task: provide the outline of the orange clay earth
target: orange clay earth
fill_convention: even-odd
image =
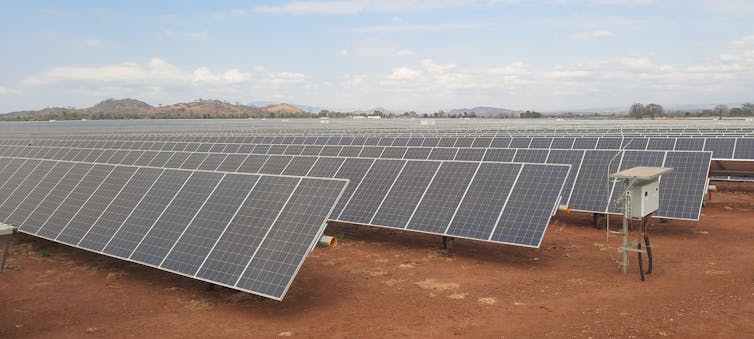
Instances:
[[[283,302],[273,301],[183,277],[28,236],[15,234],[5,273],[0,273],[0,338],[35,337],[59,338],[112,337],[425,337],[666,337],[754,337],[754,184],[717,183],[722,192],[714,193],[699,222],[680,221],[654,222],[651,238],[655,256],[654,273],[641,283],[633,255],[629,274],[621,274],[607,252],[605,231],[593,228],[590,214],[559,213],[552,221],[539,250],[456,239],[452,252],[442,251],[440,237],[351,225],[330,225],[325,234],[345,233],[345,242],[336,248],[317,248],[307,259]],[[614,250],[620,239],[612,235],[608,245]]]

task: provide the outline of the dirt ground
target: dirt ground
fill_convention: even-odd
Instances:
[[[330,225],[327,234],[345,233],[345,242],[337,248],[318,248],[309,256],[283,302],[272,301],[149,268],[23,235],[15,235],[7,270],[0,274],[0,338],[33,337],[339,337],[666,337],[754,337],[754,184],[720,184],[721,192],[715,193],[699,222],[673,221],[655,223],[651,238],[655,256],[654,273],[641,283],[634,256],[630,274],[621,274],[607,252],[605,231],[591,227],[591,214],[560,213],[551,224],[541,248],[535,249],[457,240],[451,253],[442,250],[440,237],[347,225]],[[610,236],[610,249],[619,243],[617,236]]]

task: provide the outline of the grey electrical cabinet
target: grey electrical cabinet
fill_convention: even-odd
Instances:
[[[660,176],[671,172],[673,168],[649,167],[644,167],[640,166],[624,170],[610,175],[611,178],[616,178],[624,181],[624,186],[626,190],[627,206],[625,206],[628,211],[628,216],[632,218],[639,218],[644,217],[654,212],[659,209],[659,184]]]
[[[659,207],[659,181],[648,181],[640,185],[636,185],[630,188],[627,193],[630,200],[630,208],[629,215],[633,218],[641,218],[656,211]]]

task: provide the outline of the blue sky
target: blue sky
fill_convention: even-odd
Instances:
[[[424,112],[481,105],[549,111],[630,106],[633,102],[655,102],[668,107],[687,104],[736,104],[754,100],[754,1],[742,0],[550,0],[326,1],[10,1],[4,1],[0,16],[0,112],[56,106],[88,107],[106,98],[136,98],[154,105],[209,98],[244,103],[264,101],[298,103],[345,111],[377,107]]]

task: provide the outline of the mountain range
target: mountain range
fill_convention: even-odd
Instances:
[[[308,116],[308,113],[297,107],[285,103],[260,107],[229,103],[217,100],[200,100],[163,106],[153,106],[136,99],[128,98],[124,99],[108,99],[88,108],[54,107],[33,111],[20,111],[3,114],[0,118],[9,119],[82,119],[87,118],[94,119],[145,118],[233,118],[256,117],[268,117],[274,115],[282,117],[299,116]]]

